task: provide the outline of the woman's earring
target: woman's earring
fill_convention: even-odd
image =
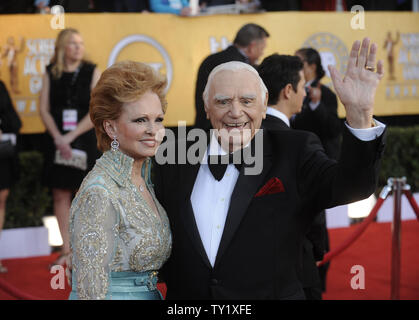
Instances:
[[[111,148],[113,152],[114,150],[114,152],[118,150],[119,148],[119,143],[116,138],[116,136],[114,136],[114,138],[112,142],[111,143]]]

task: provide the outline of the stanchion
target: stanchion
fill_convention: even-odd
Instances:
[[[391,279],[391,300],[400,300],[400,259],[401,259],[400,255],[401,241],[400,237],[401,233],[401,199],[403,188],[406,183],[406,177],[402,178],[390,178],[393,187],[394,197],[394,207],[392,227],[392,238]]]
[[[410,186],[406,184],[406,177],[400,178],[389,178],[387,181],[387,185],[383,188],[377,201],[370,213],[351,235],[337,247],[333,250],[325,254],[324,259],[317,266],[321,266],[342,252],[347,248],[364,232],[367,227],[375,218],[383,203],[391,192],[394,191],[394,209],[392,227],[392,245],[391,278],[391,299],[396,300],[400,299],[400,275],[401,265],[400,261],[401,251],[401,200],[402,194],[405,194],[419,221],[419,208],[410,190]]]

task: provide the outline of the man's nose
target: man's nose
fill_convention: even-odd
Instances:
[[[242,107],[237,99],[234,99],[232,102],[230,109],[230,115],[235,118],[239,118],[242,114]]]

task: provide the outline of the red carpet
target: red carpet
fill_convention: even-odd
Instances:
[[[390,299],[390,282],[391,232],[391,223],[372,223],[356,242],[345,251],[333,259],[328,274],[327,291],[323,299],[330,300],[368,300],[372,299],[385,300]],[[5,284],[29,295],[42,299],[67,299],[70,291],[69,286],[65,282],[65,289],[51,289],[51,281],[55,274],[49,272],[48,265],[58,256],[54,254],[50,256],[31,258],[3,260],[3,264],[8,267],[9,272],[5,274],[0,274],[0,298],[2,300],[16,299],[15,297],[5,292],[1,287]],[[401,281],[400,298],[408,300],[419,300],[419,254],[419,223],[415,220],[402,222]],[[350,284],[351,278],[355,275],[350,273],[352,265],[360,265],[364,267],[365,273],[365,290],[353,290]],[[334,229],[329,231],[330,239],[332,248],[340,243],[353,231],[355,227]],[[158,286],[164,292],[164,286]]]
[[[386,300],[390,299],[391,246],[391,223],[371,223],[363,234],[346,250],[331,261],[327,281],[327,291],[324,295],[324,299],[329,300],[370,300],[375,299],[382,300]],[[416,220],[402,221],[401,236],[401,270],[400,299],[405,300],[419,300],[419,222]],[[351,279],[356,275],[349,273],[353,265],[360,265],[364,267],[365,273],[365,289],[353,290],[350,285]],[[339,244],[348,236],[352,233],[356,226],[348,228],[342,228],[329,230],[331,248]]]

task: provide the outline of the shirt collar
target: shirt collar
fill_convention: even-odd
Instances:
[[[290,122],[287,116],[282,112],[272,107],[267,106],[267,114],[268,114],[275,117],[280,119],[286,123],[289,128],[290,126]]]
[[[125,154],[119,150],[113,151],[108,149],[103,155],[100,159],[97,160],[97,165],[101,167],[113,180],[121,186],[127,186],[131,180],[131,176],[134,160],[133,158]]]
[[[245,50],[241,50],[243,49],[237,47],[237,48],[240,53],[241,54],[246,58],[247,62],[249,62],[249,58],[248,57],[244,51]]]

